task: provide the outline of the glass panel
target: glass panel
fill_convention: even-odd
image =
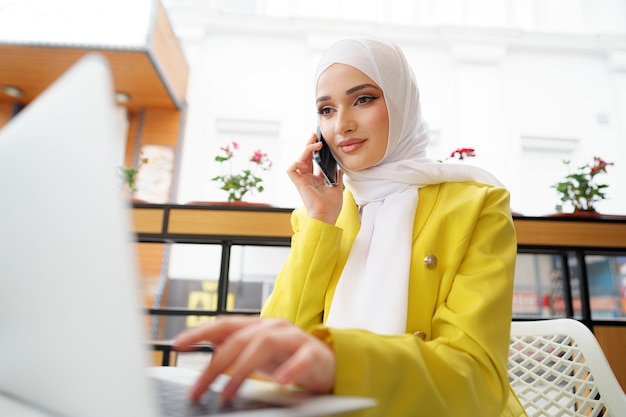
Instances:
[[[159,291],[155,306],[215,311],[217,307],[217,291],[222,252],[222,245],[208,244],[170,244],[168,253],[164,256],[169,265],[168,272]],[[212,316],[201,315],[179,316],[172,315],[168,316],[154,316],[152,324],[152,339],[168,339],[172,338],[182,331],[213,319]]]
[[[513,302],[513,317],[541,317],[564,316],[566,311],[566,289],[564,285],[564,275],[562,257],[558,254],[526,254],[522,253],[517,256]]]
[[[513,304],[513,317],[562,317],[572,315],[577,319],[583,319],[583,304],[581,298],[584,293],[581,289],[582,277],[578,258],[574,252],[563,254],[530,254],[520,253],[517,258]],[[619,318],[626,318],[626,256],[617,256],[592,254],[585,257],[591,318],[595,320]],[[571,298],[571,306],[568,307],[569,301],[566,271],[569,275]],[[567,259],[568,269],[563,268],[565,259]]]
[[[165,281],[156,292],[154,307],[166,307],[196,309],[206,311],[216,311],[218,307],[218,290],[222,256],[222,246],[214,244],[170,244],[165,258],[169,265],[167,277],[160,281]],[[289,247],[241,246],[232,246],[230,252],[228,293],[226,301],[226,310],[246,310],[259,311],[267,297],[272,291],[275,278],[284,263],[289,252]],[[151,338],[156,339],[169,339],[184,330],[214,319],[214,316],[200,315],[172,316],[155,316],[151,318]]]
[[[616,256],[586,255],[585,260],[587,270],[589,286],[591,313],[592,319],[618,318],[622,318],[626,317],[625,309],[626,305],[626,256]]]
[[[609,318],[624,317],[621,307],[621,298],[620,293],[621,279],[619,275],[618,257],[614,257],[601,255],[585,255],[585,260],[587,275],[588,290],[590,313],[592,319],[602,319]],[[572,293],[572,299],[574,311],[574,317],[578,319],[583,318],[582,304],[581,299],[581,289],[582,275],[579,266],[579,262],[577,256],[571,255],[569,259]],[[621,257],[623,266],[623,257]]]
[[[229,285],[229,302],[227,306],[228,310],[238,309],[253,310],[260,310],[263,304],[273,289],[274,281],[288,255],[290,248],[286,247],[240,246],[233,246],[231,250]]]

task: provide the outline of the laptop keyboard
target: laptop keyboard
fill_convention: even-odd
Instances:
[[[188,386],[161,379],[155,378],[157,393],[162,413],[164,417],[193,417],[208,416],[219,413],[238,412],[257,409],[282,407],[283,406],[262,401],[237,397],[227,404],[222,403],[219,397],[219,394],[212,390],[207,391],[200,401],[195,402],[188,399]]]

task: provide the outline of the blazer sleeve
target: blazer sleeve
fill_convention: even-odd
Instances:
[[[285,318],[305,330],[322,323],[325,305],[326,291],[333,271],[336,266],[342,234],[342,230],[333,225],[309,218],[302,207],[294,211],[291,218],[292,227],[294,231],[291,242],[291,249],[286,261],[276,279],[273,291],[262,308],[261,317]]]
[[[418,303],[417,307],[409,309],[409,314],[425,316],[429,322],[423,339],[411,333],[421,329],[407,329],[407,334],[395,336],[380,335],[354,329],[334,329],[320,326],[312,332],[333,347],[337,359],[334,393],[375,397],[379,403],[377,407],[354,414],[360,416],[521,416],[525,413],[510,396],[506,364],[509,341],[514,268],[516,256],[516,237],[511,218],[508,192],[501,188],[459,186],[450,193],[449,199],[444,192],[433,211],[441,213],[442,218],[431,218],[415,242],[411,281],[417,283],[411,291],[419,294],[426,280],[439,280],[432,306],[426,297],[409,297],[411,303]],[[439,266],[429,274],[422,272],[424,255],[431,251],[439,254]],[[409,322],[420,322],[414,317],[408,317]]]

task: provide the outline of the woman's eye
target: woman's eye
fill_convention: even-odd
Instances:
[[[331,109],[328,107],[324,107],[318,110],[318,114],[322,115],[326,115],[330,113]]]
[[[356,103],[357,104],[365,104],[369,102],[377,99],[379,97],[371,96],[361,96],[357,98]]]

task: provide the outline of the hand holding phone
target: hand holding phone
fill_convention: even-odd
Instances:
[[[323,145],[319,151],[314,151],[313,156],[322,173],[325,178],[327,185],[333,186],[338,184],[337,171],[337,163],[328,145],[322,136],[320,129],[318,125],[317,132],[317,141],[321,141]]]

